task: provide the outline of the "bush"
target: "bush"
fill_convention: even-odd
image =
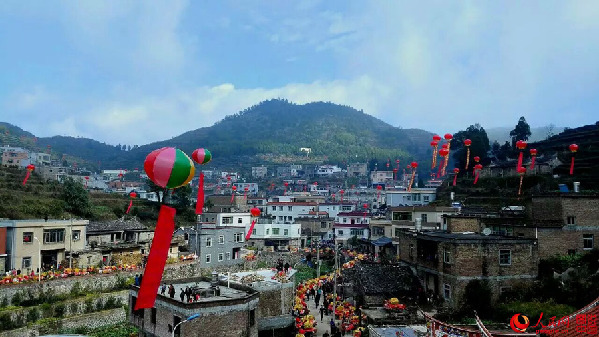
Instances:
[[[487,318],[491,312],[491,289],[486,281],[476,280],[472,280],[466,285],[463,297],[462,313],[466,316],[473,313],[473,311],[477,311],[478,315],[482,318]]]
[[[1,301],[0,302],[0,308],[3,308],[8,306],[8,299],[7,297],[3,297]]]
[[[55,316],[59,317],[63,317],[66,311],[66,307],[64,303],[57,303],[54,307],[54,312]]]
[[[10,314],[6,313],[0,313],[0,331],[10,330],[16,328],[14,325],[14,323],[11,318]]]
[[[53,317],[53,309],[51,304],[49,303],[43,303],[40,307],[43,319],[44,318],[49,318]]]
[[[11,300],[11,304],[14,306],[20,306],[23,301],[23,294],[22,296],[21,292],[16,292],[13,296]]]
[[[96,303],[95,307],[96,311],[102,311],[104,309],[104,305],[102,299],[100,298],[98,298],[96,302]]]
[[[114,297],[113,296],[109,296],[104,303],[104,309],[109,309],[116,308],[116,301]]]
[[[90,298],[85,301],[85,311],[86,313],[90,313],[94,311],[94,305],[93,300],[94,299]]]
[[[531,325],[535,325],[542,313],[545,324],[551,317],[555,316],[557,321],[561,318],[570,314],[576,310],[574,307],[562,304],[557,304],[553,301],[541,302],[534,301],[532,302],[512,302],[498,305],[495,309],[494,317],[496,321],[504,322],[508,322],[511,317],[515,314],[520,313],[527,316],[529,318]]]
[[[38,309],[37,308],[33,308],[27,312],[27,322],[32,322],[30,323],[36,322],[39,318],[40,320],[40,313]]]
[[[78,314],[79,310],[79,303],[77,302],[71,302],[69,306],[69,315],[74,315]]]

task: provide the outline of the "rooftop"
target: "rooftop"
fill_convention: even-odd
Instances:
[[[135,217],[130,219],[126,220],[123,218],[117,220],[111,221],[96,221],[90,222],[87,226],[87,232],[88,234],[96,232],[125,231],[123,230],[150,230]]]
[[[485,235],[472,232],[452,233],[440,231],[418,232],[410,231],[412,232],[407,232],[422,238],[433,241],[447,241],[462,242],[483,241],[491,243],[532,243],[537,241],[534,239],[530,239],[493,235]]]

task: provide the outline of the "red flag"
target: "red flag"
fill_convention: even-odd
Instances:
[[[126,212],[126,214],[128,214],[132,206],[133,199],[131,199],[127,209]]]
[[[25,185],[29,177],[30,177],[31,171],[28,170],[26,174],[26,176],[23,181],[22,184],[23,185]]]
[[[157,224],[148,259],[134,310],[149,308],[153,308],[168,255],[174,229],[174,218],[177,211],[173,208],[165,205],[161,205]]]
[[[197,199],[196,208],[196,214],[202,214],[203,210],[204,202],[204,175],[201,171],[199,178],[199,182]]]

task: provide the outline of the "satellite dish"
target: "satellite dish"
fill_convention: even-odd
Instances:
[[[486,228],[481,232],[486,236],[487,236],[491,234],[492,232],[490,228]]]

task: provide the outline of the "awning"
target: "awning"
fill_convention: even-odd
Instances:
[[[378,239],[374,241],[372,241],[372,244],[376,246],[384,246],[388,244],[392,243],[392,239],[385,237],[387,236],[383,236]]]

